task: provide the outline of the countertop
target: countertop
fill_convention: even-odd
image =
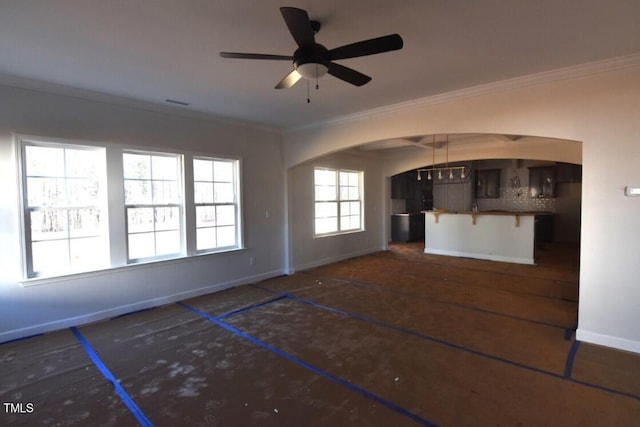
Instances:
[[[511,216],[518,215],[516,216],[543,215],[554,215],[550,212],[538,211],[513,211],[493,210],[473,212],[471,211],[458,211],[436,210],[432,211],[422,211],[423,213],[442,214],[454,214],[477,215],[500,215]]]

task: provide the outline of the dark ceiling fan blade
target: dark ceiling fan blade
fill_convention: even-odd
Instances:
[[[296,84],[301,78],[301,75],[294,69],[281,80],[275,87],[275,89],[284,89],[289,88]]]
[[[260,54],[256,53],[248,53],[226,52],[220,52],[220,56],[224,58],[247,59],[272,60],[288,60],[292,61],[294,57],[285,55]]]
[[[352,84],[356,86],[361,86],[368,83],[372,78],[353,69],[352,69],[333,62],[329,64],[328,73],[342,80]]]
[[[312,46],[315,44],[314,31],[307,12],[304,10],[292,7],[281,7],[280,10],[282,15],[289,30],[299,47],[308,46]]]
[[[370,55],[401,49],[403,46],[403,40],[397,33],[389,35],[362,41],[336,48],[329,51],[331,60],[338,60]]]

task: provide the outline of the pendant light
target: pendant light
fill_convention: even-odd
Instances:
[[[453,172],[453,170],[449,168],[449,147],[448,149],[449,143],[449,138],[447,133],[446,140],[446,168],[449,169],[449,179],[452,180],[454,179]]]
[[[459,178],[464,181],[467,177],[467,173],[465,172],[466,166],[449,166],[449,157],[448,152],[449,136],[446,134],[446,162],[444,167],[435,167],[435,150],[436,146],[435,143],[436,137],[434,133],[432,137],[432,163],[430,167],[417,170],[418,174],[417,180],[421,180],[421,173],[427,171],[427,180],[432,180],[436,171],[437,171],[437,180],[443,180],[443,171],[448,172],[448,183],[455,181],[456,177],[453,170],[460,170],[460,174]]]

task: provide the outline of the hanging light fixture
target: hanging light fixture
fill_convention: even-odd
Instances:
[[[435,133],[432,137],[432,168],[435,166]],[[432,169],[430,169],[428,171],[428,180],[432,180],[432,178],[431,173]]]
[[[468,175],[466,171],[466,166],[449,166],[448,150],[449,138],[447,134],[446,139],[446,160],[445,167],[435,167],[435,150],[436,146],[435,143],[436,137],[434,133],[432,137],[432,162],[431,167],[427,168],[418,169],[418,180],[421,180],[421,172],[427,172],[427,179],[432,181],[433,177],[432,173],[437,172],[437,180],[443,180],[443,171],[448,171],[448,180],[452,181],[456,179],[455,171],[459,170],[460,172],[459,178],[462,180],[466,179]]]
[[[446,166],[449,167],[449,162],[448,153],[449,151],[448,146],[449,142],[448,140],[448,136],[447,134],[446,141],[446,159],[447,161]],[[449,169],[449,179],[452,180],[454,179],[453,170],[451,169]]]

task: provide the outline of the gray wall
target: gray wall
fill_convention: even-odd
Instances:
[[[527,135],[548,138],[548,143],[537,147],[532,144],[504,142],[490,148],[471,145],[449,153],[451,162],[495,158],[515,158],[570,162],[583,165],[582,187],[579,321],[577,339],[640,353],[640,287],[635,269],[640,242],[630,230],[635,230],[635,221],[640,211],[640,198],[624,196],[624,186],[638,186],[639,143],[640,55],[625,57],[537,74],[381,108],[322,124],[291,130],[284,135],[284,163],[289,167],[331,152],[352,148],[369,142],[423,135],[474,134]],[[424,158],[412,156],[386,168],[388,176],[425,165]],[[581,150],[563,150],[572,147],[562,141],[574,141]]]
[[[383,237],[383,214],[386,201],[384,185],[385,181],[381,172],[380,161],[366,157],[343,153],[323,157],[292,168],[288,172],[288,191],[290,243],[291,247],[290,264],[290,271],[304,269],[384,249],[386,243]],[[314,192],[313,171],[316,166],[364,171],[365,231],[331,236],[313,237],[314,207],[313,196]]]
[[[228,287],[282,274],[285,242],[284,180],[279,133],[228,123],[184,116],[177,109],[175,114],[160,113],[72,97],[0,86],[0,187],[2,191],[0,202],[0,342],[24,336],[104,318]],[[18,203],[16,158],[13,133],[99,142],[112,147],[123,145],[141,148],[186,150],[205,155],[241,157],[242,164],[245,250],[119,268],[98,273],[77,275],[32,286],[21,287],[20,224]],[[255,265],[250,265],[249,257],[255,258]]]

